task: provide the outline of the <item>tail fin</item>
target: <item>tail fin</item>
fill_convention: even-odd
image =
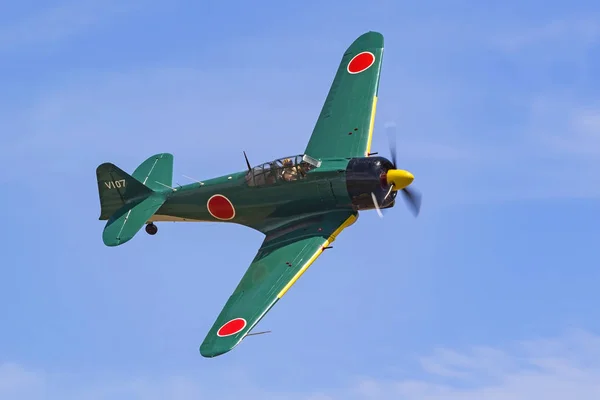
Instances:
[[[153,155],[145,161],[130,175],[111,163],[105,163],[99,166],[96,170],[101,208],[100,220],[108,220],[103,233],[103,241],[108,246],[117,246],[130,240],[144,225],[164,203],[171,190],[173,163],[173,155],[166,153]]]

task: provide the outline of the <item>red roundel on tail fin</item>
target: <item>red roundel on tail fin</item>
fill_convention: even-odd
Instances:
[[[231,320],[227,322],[217,331],[217,335],[220,337],[230,336],[240,332],[246,327],[246,320],[242,318],[237,318]]]
[[[366,70],[374,64],[375,58],[374,54],[370,52],[366,51],[358,54],[352,58],[347,67],[347,71],[351,74],[357,74]]]
[[[217,193],[216,195],[211,196],[207,202],[207,208],[210,214],[217,219],[222,220],[230,220],[234,218],[235,214],[235,210],[233,205],[231,201],[226,197]]]

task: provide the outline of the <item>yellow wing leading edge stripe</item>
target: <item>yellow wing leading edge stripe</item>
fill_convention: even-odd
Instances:
[[[365,153],[365,157],[368,157],[371,149],[371,144],[373,135],[376,112],[378,97],[376,94],[373,98],[372,109],[370,118],[370,122],[368,136],[366,149]]]
[[[283,296],[295,283],[306,271],[311,265],[323,252],[325,247],[329,246],[344,229],[352,225],[357,219],[356,215],[351,215],[335,230],[323,244],[300,269],[288,283],[279,293],[276,298],[281,299]]]

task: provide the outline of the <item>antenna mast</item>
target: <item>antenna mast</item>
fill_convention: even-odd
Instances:
[[[249,162],[246,154],[244,150],[243,152],[245,159],[248,169],[248,171],[251,171],[251,166]]]

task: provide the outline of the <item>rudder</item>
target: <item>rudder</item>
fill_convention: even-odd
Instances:
[[[104,163],[98,167],[96,171],[101,210],[100,220],[106,220],[119,209],[129,201],[137,199],[143,199],[152,193],[151,189],[143,184],[138,180],[128,174],[115,165],[110,163]]]

